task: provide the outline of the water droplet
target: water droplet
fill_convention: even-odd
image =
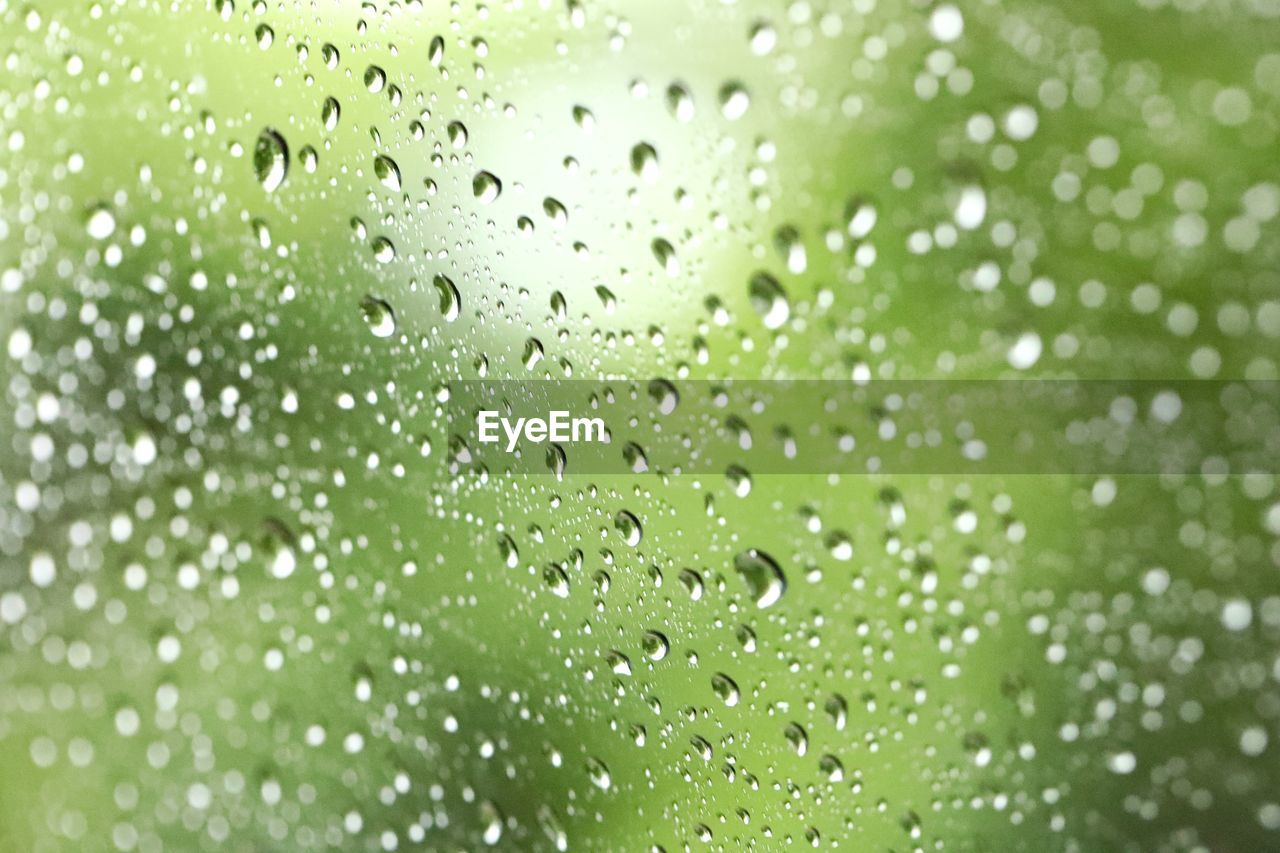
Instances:
[[[289,160],[288,146],[284,138],[273,128],[265,128],[259,135],[254,149],[253,166],[258,181],[266,192],[275,192],[286,178]]]
[[[606,312],[612,314],[615,310],[617,306],[617,300],[615,294],[604,285],[598,285],[595,289],[597,295]]]
[[[670,85],[667,90],[666,97],[666,104],[672,115],[680,122],[688,122],[692,120],[695,114],[695,108],[692,96],[686,87],[681,83],[677,82]]]
[[[500,535],[498,542],[500,554],[506,567],[509,568],[514,568],[518,565],[519,559],[519,552],[516,543],[509,534],[504,533]]]
[[[318,165],[318,154],[315,148],[309,144],[299,150],[299,159],[304,169],[308,173],[314,173]]]
[[[667,656],[670,646],[668,638],[662,633],[655,631],[646,631],[642,637],[642,648],[646,656],[653,661],[661,661]]]
[[[480,816],[483,827],[482,834],[482,841],[489,846],[495,846],[502,839],[505,818],[501,810],[491,801],[485,800],[480,803]]]
[[[940,42],[947,43],[955,41],[962,35],[964,28],[964,20],[961,11],[949,2],[935,7],[930,16],[928,26],[931,35]]]
[[[638,545],[643,535],[641,524],[635,515],[626,510],[619,510],[614,517],[614,526],[619,535],[627,545],[634,547]]]
[[[271,46],[274,40],[274,32],[271,27],[266,24],[259,24],[255,30],[255,40],[260,49],[266,50]]]
[[[832,721],[837,731],[842,731],[845,727],[848,717],[848,708],[846,700],[839,694],[833,694],[827,700],[824,705],[824,709]]]
[[[677,276],[680,272],[680,264],[674,248],[671,243],[661,237],[652,241],[651,248],[653,255],[668,276]]]
[[[567,598],[570,591],[570,584],[568,576],[562,568],[554,564],[549,564],[544,568],[543,575],[544,584],[553,594],[560,598]]]
[[[552,222],[557,228],[562,228],[567,224],[568,218],[567,210],[561,202],[556,199],[551,197],[546,197],[543,203],[543,212]]]
[[[380,338],[389,338],[396,332],[396,318],[393,310],[388,303],[371,295],[367,295],[361,300],[360,305],[364,321],[374,336]]]
[[[774,605],[786,591],[787,583],[785,576],[778,564],[768,553],[755,549],[750,549],[737,555],[734,560],[734,568],[747,584],[749,594],[759,608],[763,609]]]
[[[837,530],[828,534],[824,543],[834,559],[841,561],[847,561],[852,558],[854,551],[854,546],[848,534],[843,531]]]
[[[433,284],[439,299],[439,309],[446,322],[453,322],[460,316],[461,301],[459,291],[452,280],[443,274],[436,274],[433,278]]]
[[[641,446],[634,442],[627,442],[623,448],[623,457],[629,469],[634,473],[646,473],[649,469],[647,456]]]
[[[806,250],[797,230],[790,226],[781,226],[775,234],[775,249],[786,263],[788,272],[798,275],[804,273],[807,268],[807,255]]]
[[[632,675],[632,668],[629,658],[621,652],[616,650],[612,650],[606,654],[606,662],[613,673],[628,677]]]
[[[369,65],[366,70],[363,77],[364,84],[368,91],[372,93],[377,93],[383,90],[386,84],[386,74],[383,69],[375,65]]]
[[[374,162],[374,172],[379,181],[386,187],[395,192],[400,191],[402,185],[401,180],[401,174],[398,164],[388,156],[377,155]]]
[[[444,40],[441,36],[437,35],[432,38],[429,45],[428,52],[428,59],[431,65],[438,68],[442,65],[445,51],[445,44]]]
[[[490,204],[500,196],[502,189],[502,183],[496,176],[487,171],[480,171],[473,177],[473,195],[483,204]]]
[[[653,379],[648,386],[648,394],[655,404],[659,414],[668,415],[674,411],[679,402],[679,394],[676,388],[670,381],[663,379]]]
[[[544,357],[545,351],[542,343],[536,338],[531,337],[526,340],[522,360],[522,362],[526,369],[532,370]]]
[[[328,131],[332,131],[337,128],[341,113],[341,107],[339,102],[333,97],[326,97],[322,105],[322,119],[324,127]]]
[[[455,149],[459,149],[465,146],[468,140],[468,131],[465,125],[459,121],[451,121],[447,126],[446,130],[448,138]]]
[[[653,183],[658,179],[659,171],[657,153],[654,147],[649,143],[643,142],[634,146],[631,151],[630,158],[632,171],[643,180],[649,183]]]
[[[586,769],[591,780],[596,786],[603,790],[608,790],[611,786],[611,775],[608,768],[604,762],[594,757],[589,757],[586,762]]]
[[[574,122],[583,130],[590,131],[595,127],[595,118],[592,112],[584,106],[578,105],[573,108],[572,113]]]
[[[804,728],[796,722],[790,722],[784,730],[784,735],[798,756],[802,757],[807,753],[808,745],[808,736]]]
[[[972,185],[964,188],[960,193],[954,210],[953,217],[958,227],[968,230],[973,230],[980,226],[985,218],[987,210],[987,198],[985,190],[980,186]]]
[[[104,240],[111,236],[116,227],[116,220],[111,210],[105,205],[98,205],[91,210],[86,220],[86,230],[89,236],[98,240]]]
[[[868,235],[876,223],[878,216],[876,208],[869,202],[863,199],[854,199],[848,206],[846,210],[847,226],[847,232],[854,240],[861,240]]]
[[[283,544],[276,552],[271,563],[270,572],[275,579],[285,579],[293,573],[297,564],[296,556],[292,548]]]
[[[702,577],[698,573],[691,569],[682,569],[679,575],[679,580],[689,594],[691,599],[695,601],[701,600],[704,593],[704,583]]]
[[[727,706],[732,707],[737,705],[740,700],[740,689],[734,680],[724,673],[716,673],[712,676],[711,683],[714,692]]]
[[[777,42],[777,34],[772,25],[764,21],[754,23],[749,34],[751,51],[758,56],[765,56],[773,50]]]
[[[396,258],[396,249],[394,244],[386,237],[380,236],[371,241],[375,259],[381,263],[389,263]]]
[[[754,274],[749,282],[749,294],[752,306],[761,317],[766,328],[777,329],[786,323],[790,316],[790,306],[786,293],[778,281],[772,276],[762,271]]]
[[[750,98],[748,92],[742,84],[736,81],[727,82],[720,90],[719,97],[722,114],[727,119],[733,121],[743,117],[750,105]]]

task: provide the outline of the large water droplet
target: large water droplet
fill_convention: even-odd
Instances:
[[[265,127],[259,135],[254,149],[253,166],[257,180],[267,192],[274,192],[283,182],[287,175],[289,160],[289,150],[285,139],[275,129]]]
[[[739,687],[733,679],[724,673],[716,673],[712,676],[711,683],[713,690],[726,705],[730,707],[736,706],[739,702],[741,697]]]
[[[766,272],[758,272],[752,276],[749,285],[749,293],[752,306],[761,317],[766,328],[777,329],[788,321],[790,314],[790,306],[786,293],[778,281]]]
[[[461,300],[459,292],[453,281],[447,276],[443,274],[436,274],[433,279],[433,284],[439,299],[439,309],[446,322],[454,322],[460,314]]]
[[[679,259],[672,244],[663,238],[658,238],[652,241],[651,249],[655,258],[669,276],[677,276],[680,272],[680,266]]]
[[[385,301],[369,295],[362,299],[360,305],[364,321],[373,335],[379,338],[389,338],[396,332],[396,320],[394,312],[390,305]]]
[[[645,141],[634,146],[631,150],[630,159],[632,171],[643,180],[650,183],[656,181],[659,173],[658,160],[656,149],[650,144]]]
[[[105,205],[98,205],[91,210],[86,221],[86,230],[89,236],[98,240],[104,240],[112,235],[116,227],[116,220],[111,210]]]
[[[750,105],[750,97],[744,86],[740,82],[732,81],[724,85],[719,92],[721,111],[725,118],[732,121],[741,118],[746,112]]]
[[[787,725],[784,731],[785,738],[792,747],[798,756],[802,757],[807,753],[808,745],[808,737],[807,733],[803,727],[797,723],[793,722]]]
[[[327,97],[323,102],[321,114],[324,127],[328,131],[332,131],[337,128],[341,113],[341,107],[339,102],[333,97]]]
[[[379,155],[375,158],[374,167],[375,175],[382,184],[389,189],[396,192],[400,191],[402,185],[401,174],[398,164],[388,156]]]
[[[693,119],[695,112],[694,101],[687,88],[681,83],[670,84],[666,94],[666,100],[667,106],[673,116],[680,122],[688,122]]]
[[[642,538],[643,533],[641,523],[634,514],[626,510],[619,510],[614,517],[614,525],[619,535],[627,545],[634,547],[638,545]]]
[[[748,592],[759,608],[767,608],[776,603],[786,591],[787,583],[784,573],[772,556],[762,550],[750,549],[737,555],[734,560],[734,568],[747,584]]]
[[[500,196],[502,189],[502,184],[499,178],[487,171],[480,171],[473,177],[473,195],[483,204],[490,204]]]
[[[645,654],[652,661],[661,661],[667,656],[670,646],[668,638],[662,633],[655,631],[646,631],[642,638],[642,647]]]
[[[375,65],[370,65],[366,70],[363,78],[364,84],[370,93],[378,93],[385,87],[386,81],[386,74],[383,69]]]

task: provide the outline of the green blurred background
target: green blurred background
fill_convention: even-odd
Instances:
[[[1023,2],[286,3],[0,2],[0,379],[0,850],[778,849],[806,845],[861,850],[1262,850],[1280,847],[1280,782],[1271,745],[1280,717],[1280,503],[1272,471],[1149,476],[514,475],[458,463],[443,420],[450,382],[477,379],[1045,378],[1276,379],[1280,320],[1280,5],[1273,0]],[[741,559],[768,553],[787,581],[781,599],[759,608]]]

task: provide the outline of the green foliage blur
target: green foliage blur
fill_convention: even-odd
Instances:
[[[30,851],[531,849],[1262,850],[1278,846],[1280,785],[1270,741],[1280,737],[1280,493],[1273,468],[1188,475],[768,475],[742,467],[706,474],[513,474],[469,464],[443,419],[453,382],[483,379],[1111,379],[1276,381],[1280,333],[1280,7],[1275,0],[923,3],[904,0],[621,2],[0,2],[0,562],[0,849]]]

